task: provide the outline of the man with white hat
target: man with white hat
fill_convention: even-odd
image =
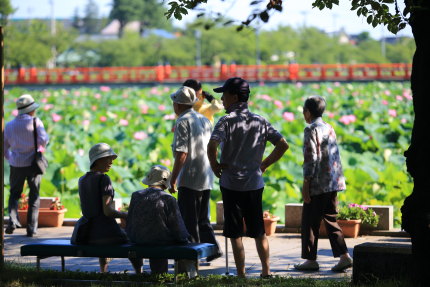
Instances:
[[[211,169],[208,159],[206,155],[207,147],[212,130],[212,126],[209,120],[204,116],[191,109],[197,100],[194,89],[184,86],[171,95],[174,110],[178,118],[175,123],[173,144],[172,149],[175,159],[171,178],[169,191],[174,194],[178,185],[178,204],[187,229],[191,236],[193,242],[201,243],[200,242],[216,244],[219,248],[208,216],[210,193],[213,183],[214,175]],[[220,250],[217,255],[207,258],[207,262],[221,256]]]
[[[161,245],[166,244],[187,243],[189,235],[184,224],[176,199],[164,190],[170,188],[170,171],[166,167],[159,165],[155,165],[150,170],[146,176],[142,181],[148,188],[134,192],[132,195],[128,212],[126,230],[128,236],[131,242],[139,244],[154,244]],[[152,273],[160,274],[161,273],[167,273],[168,269],[168,263],[167,259],[158,259],[150,258],[150,266]],[[143,265],[140,258],[140,264],[135,264],[136,272],[141,272],[140,268],[136,268]]]
[[[18,113],[15,119],[7,123],[4,132],[4,147],[5,157],[8,161],[10,165],[10,193],[8,209],[9,211],[9,222],[5,232],[7,234],[12,234],[17,227],[21,227],[18,217],[18,201],[21,195],[26,179],[30,190],[29,195],[27,219],[27,236],[32,237],[36,234],[38,223],[39,207],[40,203],[39,194],[41,175],[35,173],[31,167],[31,163],[36,153],[35,149],[34,134],[34,125],[36,126],[37,136],[37,147],[39,151],[43,151],[48,143],[49,139],[42,122],[39,118],[35,117],[36,110],[39,106],[34,100],[31,95],[26,94],[19,97],[16,102]]]

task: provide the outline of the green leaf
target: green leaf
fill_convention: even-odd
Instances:
[[[367,23],[370,24],[371,24],[372,20],[373,20],[373,16],[371,15],[367,17]]]

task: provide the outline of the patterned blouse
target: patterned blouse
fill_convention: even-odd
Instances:
[[[176,199],[171,195],[158,188],[150,187],[146,189],[134,192],[131,199],[127,218],[126,231],[131,242],[141,244],[157,244],[159,245],[177,243],[186,243],[189,236],[182,218]]]
[[[321,117],[318,117],[308,126],[304,129],[304,143],[303,152],[304,156],[303,171],[303,176],[310,179],[310,195],[312,196],[335,191],[341,191],[346,189],[345,179],[343,174],[340,156],[338,146],[336,140],[336,135],[334,130],[329,124],[324,122]]]

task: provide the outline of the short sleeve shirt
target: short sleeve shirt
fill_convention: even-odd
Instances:
[[[225,188],[239,191],[256,190],[264,187],[264,182],[260,168],[267,142],[271,142],[274,145],[283,137],[264,117],[250,112],[246,103],[236,103],[229,108],[230,113],[220,119],[216,125],[210,139],[220,143],[221,151],[220,163],[229,166],[223,172],[220,181],[220,185]]]
[[[214,176],[207,157],[207,146],[212,130],[212,126],[208,119],[192,109],[188,109],[180,115],[175,124],[174,140],[172,146],[173,155],[177,152],[182,152],[187,153],[187,157],[183,167],[180,172],[177,181],[177,187],[184,187],[195,190],[205,190],[212,189],[213,181]]]

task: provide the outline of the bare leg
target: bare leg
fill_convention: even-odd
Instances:
[[[234,257],[238,275],[240,277],[245,277],[245,255],[244,248],[242,240],[242,236],[238,238],[232,238],[230,239],[231,241]]]
[[[108,262],[107,258],[99,258],[100,270],[101,273],[106,273],[108,270]]]
[[[255,241],[257,250],[262,266],[262,276],[265,276],[270,275],[270,264],[269,260],[270,256],[269,251],[269,244],[267,238],[265,234],[264,233],[261,237],[255,238]]]

